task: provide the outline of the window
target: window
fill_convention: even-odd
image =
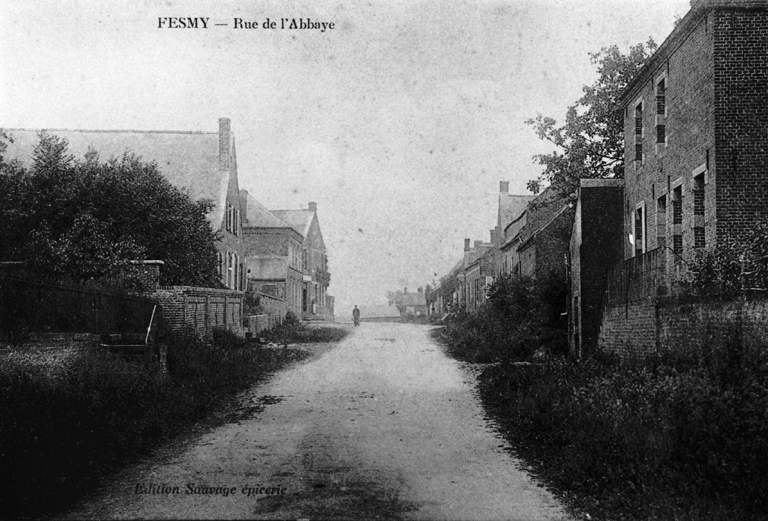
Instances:
[[[697,226],[693,228],[694,234],[694,248],[703,248],[706,246],[705,235],[705,231],[704,227]]]
[[[680,234],[676,234],[674,235],[673,236],[673,252],[677,255],[679,256],[683,254],[683,246],[682,235]]]
[[[694,215],[705,215],[705,202],[704,179],[704,175],[702,174],[694,177],[694,187],[693,191],[694,205]]]
[[[656,126],[656,143],[659,144],[666,144],[666,127],[664,124],[660,124]]]
[[[643,161],[643,147],[642,143],[643,135],[643,106],[642,101],[638,101],[635,106],[635,146],[635,161]]]
[[[666,214],[667,198],[665,194],[657,199],[657,215],[656,220],[657,242],[658,247],[666,247]]]
[[[666,116],[666,87],[665,83],[666,79],[663,78],[657,82],[656,89],[656,114],[662,116]]]
[[[682,224],[682,201],[683,195],[682,190],[682,186],[678,186],[673,189],[673,224]]]
[[[635,211],[635,255],[638,256],[646,252],[646,225],[645,206],[644,202],[639,204]]]

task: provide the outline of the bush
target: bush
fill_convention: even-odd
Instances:
[[[625,365],[603,354],[579,363],[557,357],[537,365],[503,364],[485,369],[480,379],[481,396],[488,407],[499,417],[519,455],[555,488],[572,498],[576,506],[602,519],[763,519],[768,513],[768,477],[763,470],[768,467],[768,386],[768,362],[765,357],[734,366],[731,354],[722,351],[705,360],[658,359],[648,364]]]
[[[565,281],[560,275],[553,273],[539,281],[523,277],[501,276],[490,288],[488,301],[478,310],[473,313],[459,311],[446,320],[446,326],[434,333],[446,346],[450,355],[462,360],[480,363],[529,359],[538,349],[554,355],[567,351],[567,322],[561,314],[565,307],[567,288]]]

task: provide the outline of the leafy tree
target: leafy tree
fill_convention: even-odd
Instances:
[[[539,178],[528,182],[528,189],[537,194],[545,183],[551,184],[556,191],[565,197],[574,197],[580,178],[624,178],[624,166],[623,115],[619,104],[621,93],[658,46],[650,38],[646,44],[641,43],[631,48],[627,54],[623,54],[615,45],[590,54],[592,64],[596,66],[599,77],[592,85],[583,87],[584,95],[573,105],[568,108],[564,125],[559,127],[555,119],[540,115],[527,121],[535,130],[540,139],[551,142],[557,148],[552,153],[535,155],[534,160],[545,168]]]
[[[69,155],[67,140],[42,132],[33,154],[33,165],[28,170],[13,162],[0,162],[0,256],[3,260],[26,260],[33,269],[56,278],[81,282],[121,274],[130,260],[159,259],[165,262],[161,275],[161,284],[219,286],[215,243],[217,237],[206,217],[213,205],[209,200],[194,201],[184,192],[171,185],[160,173],[156,164],[143,162],[140,158],[127,152],[121,157],[102,162],[95,151],[89,150],[82,160]]]

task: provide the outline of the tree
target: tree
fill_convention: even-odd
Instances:
[[[545,183],[549,183],[561,196],[573,198],[578,187],[578,180],[584,178],[624,178],[624,159],[623,116],[620,105],[620,95],[658,46],[650,38],[646,44],[641,43],[631,48],[627,54],[623,54],[615,45],[590,54],[592,64],[596,66],[599,77],[593,85],[583,87],[584,95],[573,105],[567,109],[565,125],[558,126],[554,118],[541,116],[525,121],[534,127],[539,138],[555,144],[556,150],[550,153],[535,155],[534,161],[545,167],[539,178],[528,182],[528,189],[537,194]]]
[[[167,181],[154,163],[147,163],[129,153],[102,163],[95,151],[89,150],[82,160],[69,155],[67,141],[41,131],[39,142],[34,151],[32,168],[26,169],[15,163],[0,163],[0,260],[25,260],[33,268],[52,277],[80,282],[121,274],[129,260],[158,259],[165,261],[161,274],[160,284],[220,286],[217,270],[216,235],[206,217],[212,206],[211,200],[195,201]]]

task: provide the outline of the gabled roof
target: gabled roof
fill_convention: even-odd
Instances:
[[[398,300],[398,304],[404,306],[413,306],[426,305],[426,298],[425,293],[421,292],[417,292],[415,293],[407,293],[403,294]]]
[[[138,156],[145,162],[155,162],[163,176],[176,187],[183,189],[194,199],[211,199],[215,205],[208,217],[216,231],[222,222],[230,174],[228,170],[219,170],[219,132],[136,131],[132,130],[83,130],[49,129],[47,133],[67,139],[69,152],[77,159],[82,159],[91,146],[98,153],[100,161],[122,157],[126,150]],[[6,160],[16,159],[26,166],[31,166],[33,159],[33,150],[39,141],[37,129],[5,129],[14,142],[9,144],[4,154]]]
[[[278,228],[295,229],[292,226],[278,218],[263,205],[257,201],[250,193],[247,197],[247,213],[246,220],[243,224],[244,227],[259,228]]]
[[[500,230],[504,230],[508,224],[519,217],[522,212],[526,209],[529,202],[534,199],[535,196],[531,195],[512,195],[505,193],[499,193],[499,207],[498,216],[499,220],[498,224]]]
[[[272,214],[280,220],[286,223],[304,237],[307,237],[315,214],[316,213],[308,209],[304,209],[300,210],[273,210]]]

